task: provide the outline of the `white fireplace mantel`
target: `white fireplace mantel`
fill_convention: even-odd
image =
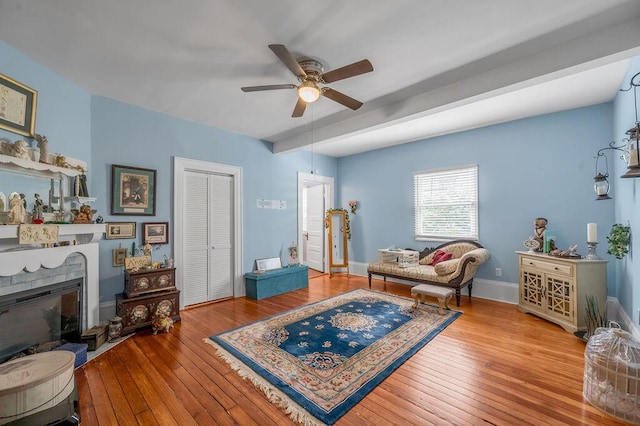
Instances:
[[[105,224],[60,224],[59,229],[59,241],[69,241],[69,245],[57,247],[43,248],[38,245],[18,245],[18,225],[0,225],[0,276],[9,277],[24,271],[33,272],[41,268],[55,268],[63,264],[68,256],[75,253],[80,253],[85,257],[86,263],[84,289],[84,300],[86,308],[84,321],[85,329],[99,324],[99,247],[97,241],[101,239],[105,229]]]
[[[102,238],[105,228],[105,224],[59,224],[59,237],[60,241],[69,241],[72,245],[74,240],[78,244],[85,244],[98,241]],[[19,225],[0,225],[0,252],[14,249],[18,250],[40,248],[36,246],[24,245],[18,245],[18,233]]]

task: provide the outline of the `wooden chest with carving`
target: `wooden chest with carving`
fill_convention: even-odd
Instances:
[[[129,298],[161,291],[171,291],[176,290],[175,277],[175,268],[162,268],[156,269],[141,270],[136,272],[125,271],[125,287],[124,291],[128,299]]]
[[[179,289],[172,291],[167,291],[129,298],[123,293],[116,296],[116,314],[122,318],[123,330],[123,334],[151,325],[153,318],[157,311],[161,311],[176,321],[180,321],[179,308]]]

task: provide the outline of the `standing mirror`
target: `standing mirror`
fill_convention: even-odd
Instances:
[[[329,249],[329,272],[331,277],[334,268],[347,268],[347,274],[349,273],[348,266],[348,254],[346,225],[346,212],[342,210],[331,210],[327,213],[328,217],[328,235],[330,244]]]

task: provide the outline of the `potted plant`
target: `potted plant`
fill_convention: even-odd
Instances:
[[[594,295],[586,295],[585,317],[587,330],[582,338],[586,341],[594,334],[595,330],[599,327],[605,327],[607,322],[606,305],[604,310],[601,311],[597,301]]]
[[[628,252],[629,245],[630,241],[630,226],[626,226],[619,224],[614,224],[607,239],[609,246],[607,253],[613,255],[618,259],[622,259]]]

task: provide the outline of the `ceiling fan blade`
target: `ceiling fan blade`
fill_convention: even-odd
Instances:
[[[272,44],[268,46],[296,77],[301,78],[305,77],[307,74],[301,67],[295,59],[291,53],[284,45],[278,44]]]
[[[293,118],[301,117],[304,113],[306,109],[306,102],[299,97],[298,96],[297,101],[297,102],[294,108],[292,115]]]
[[[349,108],[353,110],[359,109],[363,104],[363,103],[335,90],[328,88],[324,88],[322,92],[323,96],[324,96]]]
[[[322,74],[321,79],[326,83],[330,83],[366,73],[373,71],[373,67],[369,60],[365,59],[360,61],[359,61],[343,67]]]
[[[277,85],[269,85],[255,86],[243,87],[240,89],[244,92],[265,91],[269,90],[288,89],[293,89],[297,87],[296,85],[292,84],[279,84]]]

